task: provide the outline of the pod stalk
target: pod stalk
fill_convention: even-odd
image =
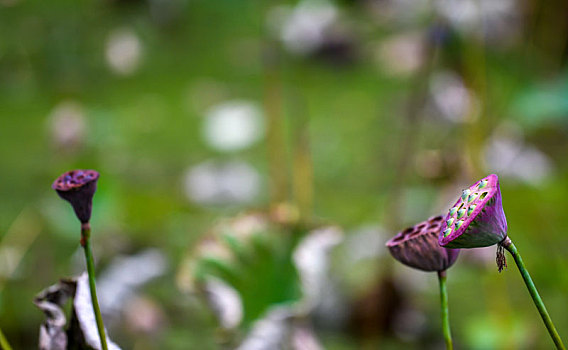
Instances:
[[[448,301],[446,281],[446,270],[441,270],[443,271],[438,271],[438,277],[439,281],[441,308],[442,326],[443,334],[447,350],[453,350],[453,345],[451,335],[450,325],[449,320],[449,314]]]
[[[89,223],[83,223],[81,226],[81,244],[84,249],[86,259],[91,299],[95,316],[98,331],[101,343],[102,350],[108,350],[103,320],[101,314],[96,291],[94,262],[90,242],[90,238],[91,228]]]
[[[555,344],[557,349],[566,350],[566,348],[563,343],[538,292],[524,263],[516,247],[511,240],[507,237],[502,244],[502,245],[513,257],[526,285],[532,299],[539,312],[544,323],[551,337]]]

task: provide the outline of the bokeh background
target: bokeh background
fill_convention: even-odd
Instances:
[[[49,187],[60,173],[75,168],[93,168],[101,173],[92,222],[99,292],[110,336],[125,349],[260,349],[355,349],[442,348],[436,274],[415,271],[393,260],[383,243],[406,226],[447,211],[463,188],[489,173],[499,174],[510,236],[516,243],[562,337],[568,342],[568,223],[566,219],[568,195],[568,3],[560,0],[340,0],[264,1],[156,0],[72,1],[0,0],[0,327],[16,349],[35,349],[43,313],[31,303],[39,291],[84,269],[77,222],[70,208]],[[463,252],[448,274],[451,325],[456,346],[463,349],[549,349],[552,344],[511,258],[508,270],[497,274],[494,247]]]

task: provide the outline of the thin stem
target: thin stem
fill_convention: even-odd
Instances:
[[[12,349],[9,343],[5,337],[1,329],[0,330],[0,348],[4,350],[12,350]]]
[[[558,349],[566,349],[552,321],[540,296],[532,280],[516,247],[507,237],[506,240],[502,245],[510,252],[514,259],[526,285],[529,292],[547,328],[550,335]]]
[[[438,271],[438,275],[440,292],[441,307],[442,325],[443,333],[447,350],[453,350],[453,345],[451,337],[450,325],[449,321],[448,300],[446,282],[446,271],[445,270],[441,271]]]
[[[313,196],[313,168],[310,150],[309,133],[309,118],[306,104],[302,94],[295,94],[293,98],[294,117],[293,124],[294,141],[293,148],[293,192],[295,204],[297,205],[300,216],[300,222],[305,223],[309,222],[312,216]]]
[[[263,57],[264,77],[264,101],[265,111],[267,118],[267,127],[266,144],[268,152],[268,157],[271,204],[274,207],[284,202],[288,199],[289,186],[288,167],[286,148],[285,131],[285,121],[283,116],[282,99],[282,87],[280,53],[279,46],[271,40],[267,40]]]
[[[86,259],[90,290],[91,294],[91,299],[92,303],[99,335],[101,343],[102,350],[106,350],[108,349],[104,327],[96,292],[95,275],[94,262],[91,249],[90,240],[90,235],[91,229],[89,223],[81,225],[81,244],[84,249]]]

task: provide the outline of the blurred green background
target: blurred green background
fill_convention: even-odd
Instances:
[[[323,288],[312,297],[317,306],[302,315],[302,324],[316,343],[326,349],[437,348],[442,347],[436,275],[415,271],[394,261],[383,247],[386,240],[405,227],[446,211],[463,188],[489,173],[499,174],[510,236],[516,243],[560,333],[568,341],[568,224],[566,220],[568,187],[568,4],[564,1],[416,0],[274,1],[140,0],[74,1],[0,0],[0,326],[15,349],[35,349],[43,313],[32,304],[33,296],[59,279],[81,273],[84,263],[79,247],[79,226],[70,209],[50,188],[53,179],[72,168],[97,169],[101,174],[93,212],[93,243],[101,281],[119,256],[129,257],[154,247],[164,267],[130,293],[111,314],[110,336],[125,349],[211,349],[235,347],[251,334],[252,325],[273,306],[304,298],[301,280],[312,278]],[[493,248],[464,252],[448,273],[451,324],[456,347],[466,349],[518,349],[551,348],[551,342],[511,258],[505,272],[497,274]],[[237,254],[241,279],[233,284],[244,306],[244,317],[229,325],[222,323],[195,283],[194,262],[203,257],[203,242],[214,241],[213,255],[233,254],[241,248],[217,233],[219,223],[252,210],[266,213],[263,238]],[[306,277],[294,262],[294,250],[309,231],[286,223],[298,219],[307,224],[336,226],[326,254],[308,253],[307,266],[324,266]],[[315,349],[305,340],[298,349]]]

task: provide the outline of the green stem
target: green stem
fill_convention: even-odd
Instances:
[[[12,350],[12,349],[9,343],[5,337],[1,329],[0,330],[0,348],[4,350]]]
[[[530,294],[547,328],[550,335],[558,349],[566,349],[552,321],[540,296],[533,282],[515,245],[507,237],[505,242],[502,245],[510,252],[514,259]]]
[[[450,325],[449,321],[448,300],[446,282],[446,271],[445,270],[441,271],[438,271],[438,275],[440,292],[441,307],[442,325],[443,333],[447,350],[453,350],[453,345],[451,337]]]
[[[90,240],[90,234],[91,230],[90,225],[87,223],[81,225],[81,244],[84,249],[86,259],[90,290],[92,303],[99,335],[101,343],[102,350],[106,350],[108,349],[104,327],[104,326],[99,306],[96,292],[95,275],[94,262],[91,249]]]

